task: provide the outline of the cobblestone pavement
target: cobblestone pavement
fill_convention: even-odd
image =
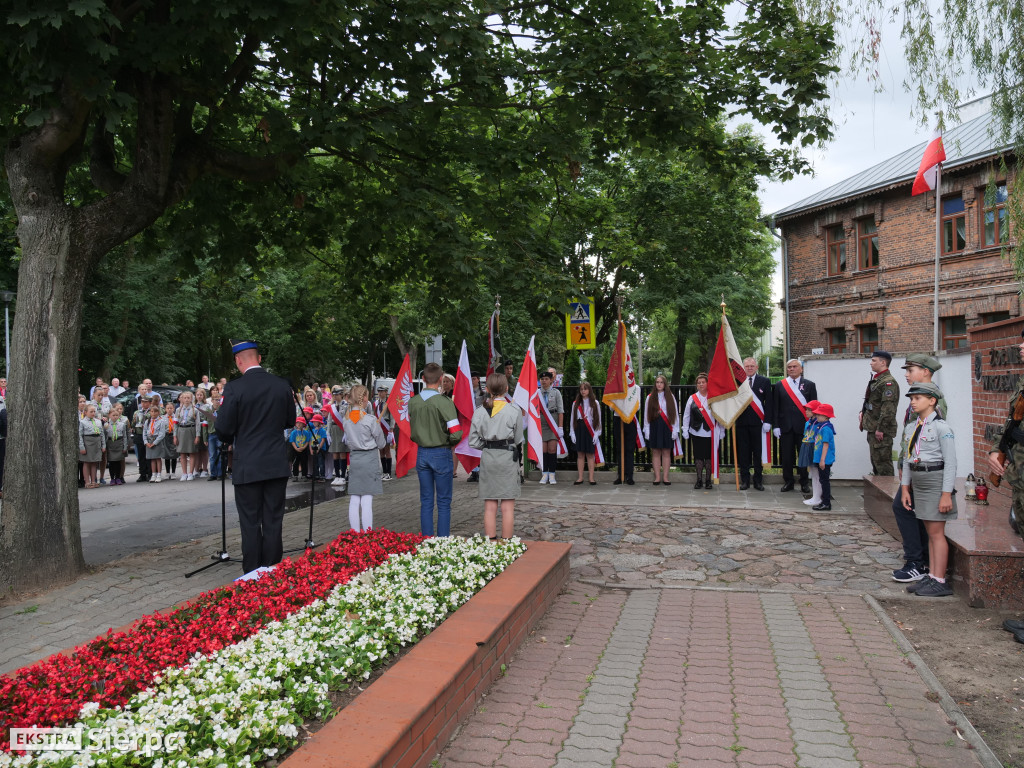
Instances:
[[[931,693],[863,597],[901,594],[888,575],[900,562],[898,545],[863,513],[858,484],[836,485],[832,513],[815,513],[803,504],[799,493],[737,491],[725,485],[714,491],[693,491],[684,474],[669,487],[614,486],[603,473],[597,486],[574,487],[568,474],[554,487],[528,482],[516,511],[516,530],[523,538],[572,541],[572,581],[474,714],[438,758],[441,766],[678,768],[682,766],[917,766],[921,768],[983,765],[984,751],[966,750]],[[70,585],[0,606],[0,671],[9,671],[228,581],[241,573],[238,564],[218,565],[186,580],[183,573],[206,563],[220,544],[219,534],[129,557],[99,568]],[[413,476],[390,483],[375,504],[375,523],[396,530],[419,530],[418,485]],[[459,479],[453,504],[452,533],[467,534],[481,530],[481,507],[473,486]],[[347,497],[316,504],[314,538],[321,543],[347,528]],[[285,517],[285,546],[302,546],[309,518],[300,510]],[[237,522],[229,505],[228,551],[238,553]]]

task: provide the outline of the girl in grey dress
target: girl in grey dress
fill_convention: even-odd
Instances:
[[[336,385],[332,388],[332,401],[325,410],[325,422],[327,423],[330,448],[332,454],[334,479],[331,484],[344,489],[347,482],[346,477],[349,454],[349,448],[345,442],[343,424],[345,414],[348,409],[348,404],[345,400],[345,391],[343,387]]]
[[[344,439],[350,449],[348,490],[350,497],[349,519],[351,529],[363,532],[373,527],[372,507],[373,496],[383,493],[381,464],[379,451],[386,443],[380,424],[373,414],[368,403],[368,389],[362,385],[355,385],[349,395],[350,408],[343,418]]]
[[[166,417],[162,415],[161,408],[156,405],[151,405],[149,412],[149,417],[143,425],[143,438],[146,448],[146,456],[150,463],[150,482],[158,483],[162,481],[161,472],[164,459],[169,455],[166,449],[165,441],[168,431],[168,423]]]
[[[90,489],[98,487],[96,480],[98,466],[106,447],[104,430],[102,421],[97,417],[97,409],[94,403],[88,403],[85,409],[84,416],[79,422],[79,449],[83,466],[85,482],[85,488]]]
[[[131,431],[128,420],[123,414],[123,408],[119,402],[112,407],[105,430],[107,453],[107,462],[110,473],[112,486],[124,484],[125,457],[129,449],[129,442]]]
[[[494,373],[487,377],[487,397],[474,413],[469,434],[469,445],[481,451],[479,498],[484,499],[484,531],[489,540],[497,540],[497,514],[500,503],[502,515],[502,538],[513,537],[515,499],[520,496],[520,487],[517,452],[523,441],[522,412],[517,406],[503,399],[509,388],[504,374]]]
[[[181,482],[195,479],[195,467],[193,454],[197,453],[197,419],[199,415],[193,401],[193,393],[185,391],[180,396],[180,404],[174,413],[174,425],[173,443],[180,457],[182,469]]]

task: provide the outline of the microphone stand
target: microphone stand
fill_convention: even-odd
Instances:
[[[210,557],[213,562],[185,574],[185,578],[189,578],[218,564],[241,563],[242,559],[232,558],[226,548],[226,502],[227,446],[222,441],[218,447],[218,465],[221,469],[221,492],[222,539],[221,549]]]
[[[315,497],[316,470],[315,461],[318,449],[311,424],[306,415],[295,391],[293,389],[293,398],[311,435],[311,450],[310,457],[312,465],[310,473],[311,480],[308,535],[302,547],[284,551],[288,553],[310,550],[316,546],[313,537],[313,528]]]

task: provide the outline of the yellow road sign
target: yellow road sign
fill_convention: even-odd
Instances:
[[[566,314],[566,349],[595,349],[595,309],[593,296],[584,300],[574,299],[569,302],[570,309]]]

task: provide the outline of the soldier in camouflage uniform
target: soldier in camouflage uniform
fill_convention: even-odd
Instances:
[[[912,510],[906,510],[901,501],[898,488],[893,501],[892,508],[903,543],[905,562],[903,567],[892,572],[893,581],[906,583],[920,581],[928,573],[927,552],[927,535],[923,523],[918,519]],[[936,358],[922,353],[907,354],[905,365],[906,380],[909,385],[932,381],[932,375],[942,367]],[[941,419],[947,419],[948,409],[944,398],[940,398],[936,406],[936,411]],[[916,416],[908,404],[902,420],[902,425],[904,429]],[[897,474],[901,474],[906,446],[901,439]],[[913,490],[910,496],[913,502]]]
[[[866,388],[864,401],[860,415],[860,429],[866,432],[873,474],[877,476],[893,476],[892,444],[897,432],[896,417],[900,400],[900,387],[888,369],[892,358],[890,352],[876,351],[871,355],[870,364],[873,376]]]

